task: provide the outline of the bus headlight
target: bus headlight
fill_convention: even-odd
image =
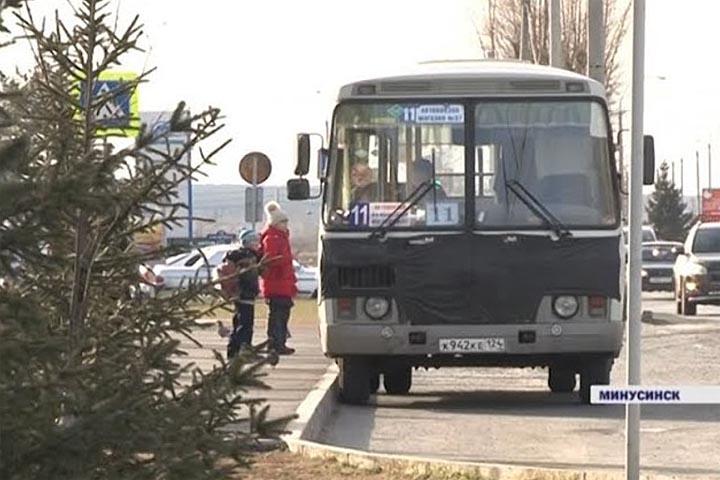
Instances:
[[[390,303],[388,299],[380,297],[370,297],[365,301],[364,306],[364,310],[367,316],[375,320],[380,320],[388,314],[390,310]]]
[[[555,298],[553,302],[553,310],[557,316],[564,319],[568,319],[574,316],[578,313],[579,307],[579,303],[577,297],[573,296],[566,295],[562,295]]]

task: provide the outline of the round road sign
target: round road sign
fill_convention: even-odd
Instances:
[[[259,185],[267,180],[272,170],[270,159],[264,154],[260,152],[250,152],[243,157],[239,164],[239,171],[242,179],[251,184]]]

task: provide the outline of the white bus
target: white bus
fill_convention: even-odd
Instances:
[[[363,405],[382,385],[389,395],[409,392],[414,368],[467,367],[548,367],[548,385],[552,392],[573,392],[580,377],[579,398],[588,404],[591,384],[608,384],[612,366],[622,347],[624,272],[620,185],[604,87],[594,80],[565,70],[517,62],[462,61],[423,64],[414,73],[359,81],[342,87],[333,116],[329,148],[320,152],[323,203],[319,236],[320,274],[319,308],[322,350],[339,364],[340,401]],[[298,135],[298,178],[288,181],[289,199],[309,198],[309,134]],[[646,148],[646,170],[653,173],[653,148]]]

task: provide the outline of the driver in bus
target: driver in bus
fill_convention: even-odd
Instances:
[[[353,203],[368,203],[377,201],[377,184],[373,179],[373,171],[366,162],[357,162],[352,166],[350,175],[351,185],[351,197]]]

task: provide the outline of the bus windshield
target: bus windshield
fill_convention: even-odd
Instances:
[[[537,228],[547,222],[507,187],[518,183],[567,227],[592,227],[616,225],[617,215],[604,111],[600,104],[589,101],[478,101],[470,111],[467,103],[407,102],[345,103],[336,108],[331,152],[325,220],[329,228],[375,228],[395,212],[402,211],[402,204],[424,182],[433,185],[418,203],[393,224],[393,228],[460,229],[469,221],[478,229],[517,228]],[[467,151],[472,152],[472,171],[466,168]],[[474,134],[468,135],[468,126],[474,125]]]

